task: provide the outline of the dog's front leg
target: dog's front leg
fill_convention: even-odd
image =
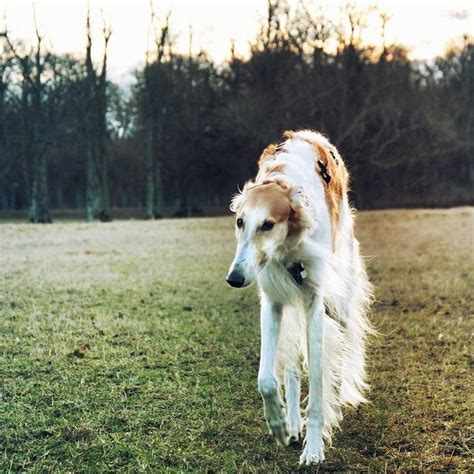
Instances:
[[[261,347],[260,364],[258,378],[258,383],[259,391],[262,396],[264,404],[264,415],[269,427],[277,442],[283,445],[288,445],[289,441],[289,437],[286,425],[284,408],[279,389],[277,379],[274,372],[277,353],[277,347],[280,330],[282,314],[282,305],[271,302],[265,294],[261,299]]]
[[[322,435],[324,425],[322,375],[323,335],[324,307],[322,298],[319,294],[308,308],[307,315],[307,331],[308,351],[309,373],[309,396],[307,410],[307,417],[305,447],[300,459],[300,465],[310,465],[314,463],[318,463],[324,461],[324,451]]]

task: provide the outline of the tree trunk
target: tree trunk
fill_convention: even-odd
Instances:
[[[148,125],[147,141],[146,154],[146,217],[149,219],[155,219],[155,178],[154,155],[152,133],[151,127],[149,123]]]
[[[100,200],[101,208],[99,218],[102,222],[107,222],[111,221],[110,208],[110,200],[108,184],[108,157],[105,149],[101,149],[101,168],[100,185],[101,183],[100,192]]]
[[[92,222],[98,215],[100,207],[100,193],[95,160],[90,146],[87,153],[86,172],[86,218],[88,222]]]
[[[44,155],[37,160],[37,211],[36,222],[41,223],[51,223],[52,221],[51,216],[49,210],[48,189],[47,180],[47,164]]]
[[[38,181],[37,183],[36,171],[33,178],[30,193],[28,214],[28,218],[29,222],[33,223],[37,223],[37,210],[38,206],[37,197]]]
[[[87,155],[86,170],[86,216],[88,223],[97,218],[104,222],[111,220],[109,205],[108,174],[108,161],[105,143],[107,132],[106,116],[107,110],[107,50],[111,32],[110,28],[104,26],[103,32],[104,36],[104,52],[101,73],[97,72],[92,62],[92,39],[90,23],[90,12],[88,10],[86,24],[87,41],[86,52],[86,68],[89,104],[85,121],[85,135]]]
[[[160,218],[162,214],[163,200],[163,186],[161,168],[159,160],[155,159],[155,211],[154,218]]]

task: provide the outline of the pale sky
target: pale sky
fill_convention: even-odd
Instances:
[[[171,31],[177,36],[175,50],[183,52],[188,50],[189,24],[193,26],[193,50],[205,49],[216,62],[220,63],[229,56],[231,38],[236,41],[237,51],[244,56],[248,51],[248,43],[255,37],[260,21],[265,15],[267,0],[154,0],[158,15],[162,17],[171,9]],[[357,5],[362,7],[376,4],[392,16],[387,33],[387,41],[401,43],[410,48],[412,58],[431,58],[443,52],[447,42],[465,33],[474,34],[474,1],[458,0],[439,1],[419,0],[386,0],[372,1],[358,0]],[[147,43],[149,19],[149,0],[89,0],[93,16],[93,26],[96,43],[95,58],[101,57],[101,30],[102,22],[101,11],[113,30],[109,52],[109,72],[112,79],[121,82],[129,82],[131,70],[143,64]],[[42,33],[57,53],[72,52],[82,56],[85,45],[85,16],[88,0],[35,0],[37,20]],[[8,30],[12,39],[32,40],[34,32],[32,0],[0,0],[0,12],[5,17]],[[305,0],[307,6],[321,5],[329,17],[337,21],[339,7],[348,2],[337,0],[315,1]],[[462,11],[468,14],[464,19],[454,19],[451,13]],[[290,0],[295,6],[298,0]],[[0,31],[6,26],[0,23]]]

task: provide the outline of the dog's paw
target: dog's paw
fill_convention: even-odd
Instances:
[[[298,442],[302,436],[302,423],[301,418],[298,413],[297,417],[287,417],[286,421],[289,438],[289,442]]]
[[[271,433],[274,437],[277,443],[283,446],[288,446],[289,442],[289,435],[285,418],[285,409],[284,405],[279,398],[266,396],[268,397],[264,397],[264,415]]]
[[[313,464],[317,464],[323,462],[325,458],[324,453],[324,449],[321,441],[317,446],[312,446],[306,445],[300,457],[300,461],[299,462],[300,466],[309,466]]]
[[[271,433],[275,439],[278,444],[282,446],[288,446],[290,442],[290,437],[285,420],[282,418],[280,419],[269,420],[268,423]]]

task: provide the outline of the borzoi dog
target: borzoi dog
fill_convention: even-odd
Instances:
[[[324,440],[330,444],[332,431],[342,419],[341,406],[356,405],[365,401],[365,339],[371,329],[367,316],[371,295],[371,288],[353,231],[353,214],[348,201],[348,172],[336,148],[320,133],[305,130],[296,132],[285,132],[283,144],[267,146],[259,159],[259,171],[254,181],[248,182],[232,202],[231,210],[236,213],[237,250],[226,281],[233,287],[246,287],[256,279],[260,290],[261,310],[261,347],[258,386],[263,399],[265,419],[278,444],[286,445],[302,436],[303,425],[307,425],[304,448],[300,458],[301,466],[324,461]],[[305,418],[300,415],[301,376],[308,372],[308,398]]]

